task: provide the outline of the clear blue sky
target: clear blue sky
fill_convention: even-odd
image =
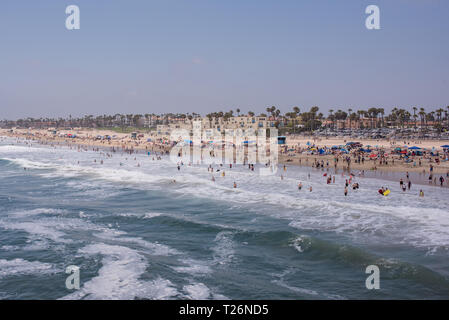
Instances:
[[[38,0],[1,0],[0,8],[0,118],[82,115],[87,114],[190,112],[205,113],[239,108],[244,112],[250,110],[258,113],[273,105],[285,112],[297,105],[303,110],[317,104],[321,110],[379,107],[389,110],[396,106],[407,108],[414,106],[429,108],[449,106],[449,1],[445,0],[218,0]],[[365,29],[365,7],[370,4],[379,5],[381,12],[381,30],[375,31]],[[65,28],[65,7],[72,4],[79,5],[81,13],[81,30],[69,31]]]

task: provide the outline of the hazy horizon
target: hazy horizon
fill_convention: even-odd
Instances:
[[[20,0],[2,2],[0,13],[0,34],[2,42],[0,58],[0,119],[12,120],[25,117],[60,117],[124,113],[205,113],[240,109],[242,114],[252,111],[258,114],[273,105],[285,113],[297,105],[303,111],[316,104],[325,115],[329,109],[366,109],[372,107],[383,107],[388,113],[394,106],[409,109],[414,106],[432,109],[449,106],[448,30],[449,2],[440,0],[352,1],[339,2],[326,0],[313,2],[288,0],[207,1],[100,1],[73,0],[66,2],[43,0],[38,2]],[[79,6],[81,14],[81,29],[68,31],[65,27],[65,7],[73,4]],[[365,25],[365,7],[371,3],[380,7],[380,30],[366,30]]]

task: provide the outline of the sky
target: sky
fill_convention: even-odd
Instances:
[[[372,107],[384,107],[387,111],[395,107],[410,109],[414,106],[432,109],[449,106],[449,1],[441,0],[156,0],[1,0],[0,5],[0,119],[14,119],[28,117],[59,117],[124,113],[206,113],[239,109],[244,113],[251,111],[258,113],[273,105],[288,113],[296,105],[304,112],[316,104],[324,114],[329,110],[366,109]],[[368,30],[365,26],[365,8],[372,3],[380,8],[380,30]],[[76,4],[80,10],[80,30],[67,30],[65,8]]]

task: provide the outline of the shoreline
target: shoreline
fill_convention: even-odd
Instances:
[[[424,159],[421,166],[416,165],[405,164],[397,159],[387,164],[367,158],[364,163],[350,162],[349,170],[346,162],[341,158],[335,163],[336,156],[288,152],[279,151],[278,158],[278,164],[287,166],[291,165],[314,168],[317,170],[329,171],[338,174],[342,172],[349,173],[360,176],[398,182],[402,177],[405,181],[407,172],[414,184],[434,186],[440,187],[439,177],[443,175],[444,181],[443,187],[449,187],[449,162],[441,162],[437,164],[430,159]],[[113,140],[96,140],[97,133],[110,134],[110,131],[80,130],[75,130],[80,136],[76,138],[69,138],[50,135],[47,130],[38,129],[17,131],[13,133],[0,129],[0,137],[23,139],[27,141],[33,141],[41,145],[61,145],[70,147],[91,148],[99,148],[132,153],[137,151],[154,152],[161,154],[168,154],[172,147],[170,141],[163,136],[148,135],[142,140],[131,139],[128,134],[113,134],[117,138]],[[297,146],[289,142],[288,147],[298,148],[307,138],[300,140],[294,138],[290,139],[298,144]],[[313,142],[318,146],[323,145],[330,145],[329,141],[317,140]],[[429,184],[430,165],[433,166],[433,178]],[[332,143],[340,142],[335,138]],[[392,145],[397,145],[398,141],[394,141]],[[319,169],[315,168],[318,163]],[[146,140],[151,137],[151,141]]]

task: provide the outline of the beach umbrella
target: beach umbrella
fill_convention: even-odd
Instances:
[[[368,157],[373,158],[378,156],[376,154],[372,154]]]
[[[449,148],[449,145],[442,145],[444,146],[440,146],[443,148]]]
[[[414,146],[407,149],[412,150],[417,150],[421,149],[421,148]]]

